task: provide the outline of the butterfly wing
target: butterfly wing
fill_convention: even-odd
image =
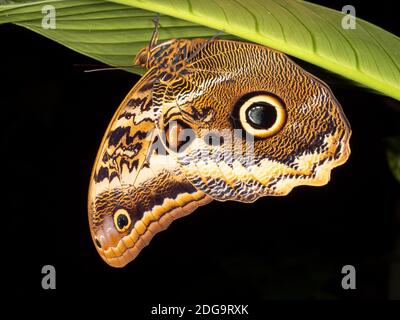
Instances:
[[[225,40],[216,40],[206,44],[176,77],[155,85],[153,104],[163,117],[158,120],[160,128],[165,128],[172,119],[194,131],[193,138],[179,152],[171,152],[185,176],[197,188],[216,200],[233,200],[249,202],[266,195],[285,195],[298,185],[322,185],[328,182],[332,168],[344,163],[350,154],[349,143],[351,131],[340,105],[327,85],[304,70],[280,52],[255,44]],[[263,109],[273,106],[275,114],[271,116]],[[181,40],[181,46],[191,47],[187,40]],[[275,117],[275,122],[269,127],[262,127]],[[198,38],[197,45],[191,51],[196,50],[203,40]]]
[[[250,202],[265,195],[285,195],[298,185],[321,185],[328,182],[332,168],[344,163],[350,154],[349,141],[351,130],[339,104],[326,84],[309,74],[283,54],[259,45],[235,41],[194,39],[169,41],[143,53],[148,58],[147,63],[151,68],[126,97],[110,123],[96,159],[89,188],[89,220],[93,239],[101,256],[110,265],[120,267],[132,260],[157,232],[164,229],[175,219],[214,199]],[[183,135],[182,145],[170,137]],[[171,145],[179,145],[179,149],[171,148]]]
[[[188,214],[201,205],[208,203],[211,199],[202,192],[195,189],[189,181],[183,176],[177,163],[165,150],[159,142],[159,135],[154,125],[154,113],[152,109],[152,87],[156,78],[156,71],[152,68],[132,89],[121,104],[110,123],[102,142],[93,169],[89,187],[88,208],[89,223],[93,240],[100,255],[109,264],[115,267],[122,267],[135,258],[142,248],[147,245],[153,236],[158,232],[166,228],[173,220]]]

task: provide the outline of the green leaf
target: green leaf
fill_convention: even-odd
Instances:
[[[389,166],[392,172],[396,179],[400,182],[400,136],[396,136],[398,137],[394,137],[387,139],[387,155]]]
[[[155,13],[107,1],[85,0],[70,0],[66,1],[54,0],[47,0],[15,5],[0,6],[0,23],[13,22],[43,35],[64,45],[69,48],[107,64],[114,66],[127,66],[127,70],[137,73],[144,73],[138,68],[132,68],[135,54],[149,43],[154,27],[153,20]],[[186,21],[167,16],[160,16],[163,27],[160,31],[160,41],[185,36],[205,37],[214,34],[214,30]],[[42,29],[42,20],[44,15],[41,11],[44,5],[53,5],[56,9],[56,29]]]
[[[153,29],[152,20],[156,12],[162,13],[160,36],[161,41],[171,38],[211,37],[217,30],[223,30],[228,34],[271,47],[324,68],[388,96],[400,100],[400,38],[357,17],[356,29],[342,29],[341,22],[344,15],[340,12],[303,1],[261,0],[120,0],[105,1],[85,0],[48,0],[0,5],[0,23],[14,22],[55,40],[77,51],[111,65],[131,65],[136,52],[148,43]],[[57,10],[57,30],[46,30],[41,27],[41,7],[45,4],[53,4]]]

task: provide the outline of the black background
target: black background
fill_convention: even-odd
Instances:
[[[0,62],[2,82],[0,100],[2,125],[1,144],[3,187],[2,214],[3,238],[3,263],[10,268],[9,277],[12,295],[64,296],[101,297],[106,294],[129,296],[133,303],[143,301],[142,308],[161,302],[244,302],[274,299],[385,299],[396,296],[392,267],[396,259],[395,243],[399,241],[399,186],[388,168],[385,151],[385,138],[400,133],[399,103],[345,83],[331,83],[332,90],[340,102],[352,126],[353,134],[351,141],[352,155],[347,163],[333,171],[331,183],[323,187],[298,187],[286,197],[261,199],[251,205],[233,202],[223,203],[214,202],[173,223],[168,230],[157,235],[135,261],[122,269],[114,269],[106,265],[98,255],[92,243],[87,220],[87,192],[90,173],[101,138],[117,106],[139,77],[120,71],[85,73],[79,65],[99,63],[29,31],[13,25],[1,25],[0,30],[2,44]],[[396,34],[400,33],[397,15],[388,1],[380,1],[380,6],[353,1],[358,15]],[[57,290],[44,291],[41,287],[41,267],[47,264],[55,265],[57,272]],[[357,272],[357,290],[344,291],[341,287],[341,267],[347,264],[355,265]],[[340,10],[346,1],[320,1],[318,2]]]

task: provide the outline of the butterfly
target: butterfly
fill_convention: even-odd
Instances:
[[[120,105],[108,126],[97,155],[90,180],[88,203],[88,212],[91,234],[98,252],[105,262],[114,267],[122,267],[134,259],[157,233],[167,228],[171,222],[214,200],[252,202],[263,196],[284,196],[296,186],[303,185],[321,186],[328,182],[333,168],[346,162],[350,153],[349,142],[351,130],[339,103],[327,85],[300,67],[283,53],[258,44],[214,38],[174,39],[157,44],[157,26],[149,45],[138,53],[135,63],[148,70],[130,91]]]

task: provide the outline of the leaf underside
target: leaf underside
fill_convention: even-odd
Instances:
[[[400,100],[400,38],[376,26],[357,18],[356,29],[342,29],[341,24],[344,15],[340,12],[303,1],[267,0],[124,0],[101,1],[93,0],[80,0],[12,1],[0,0],[0,23],[12,22],[39,33],[72,49],[112,66],[132,66],[135,54],[149,42],[153,29],[152,19],[157,11],[161,14],[160,41],[175,38],[209,37],[215,35],[217,30],[222,30],[227,34],[271,47],[331,71],[376,91]],[[41,24],[44,16],[40,9],[47,4],[52,4],[56,9],[56,29],[43,29]],[[138,69],[129,68],[134,72],[142,72]]]

